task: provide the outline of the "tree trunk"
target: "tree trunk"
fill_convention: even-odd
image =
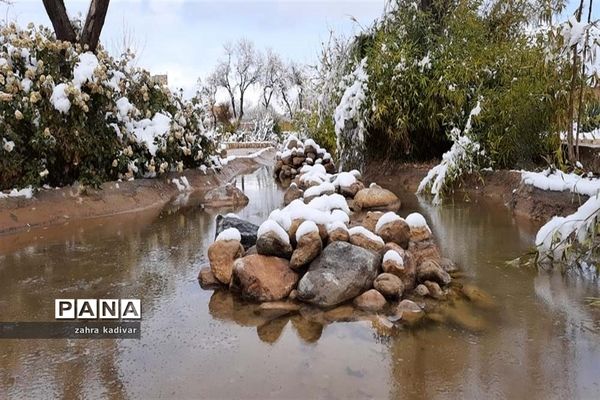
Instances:
[[[95,52],[98,44],[100,35],[104,24],[110,0],[92,0],[90,5],[81,37],[81,43],[83,46],[87,45],[90,51]]]
[[[232,110],[233,117],[237,119],[237,115],[235,103],[235,97],[233,91],[232,92],[231,88],[227,88],[228,93],[229,93]]]
[[[239,116],[238,120],[241,121],[243,117],[244,111],[244,98],[245,90],[240,89],[240,109]]]
[[[580,158],[579,145],[579,137],[582,114],[584,106],[583,105],[583,97],[586,84],[585,68],[585,64],[587,55],[589,35],[589,27],[586,31],[583,53],[582,57],[581,70],[581,80],[579,98],[579,103],[577,115],[577,127],[575,139],[575,147],[576,159],[579,160]],[[589,5],[587,23],[590,24],[593,5],[593,0],[590,0]]]
[[[76,34],[67,14],[63,0],[43,0],[43,3],[49,18],[53,26],[57,40],[66,41],[73,43],[76,41]]]
[[[574,149],[574,133],[573,124],[575,121],[575,93],[577,77],[579,73],[577,51],[577,44],[573,45],[572,66],[572,73],[570,89],[568,116],[567,145],[568,155],[568,159],[571,164],[574,165],[576,161]],[[576,14],[576,18],[577,22],[581,21],[581,18],[583,6],[583,0],[580,0],[580,4]]]

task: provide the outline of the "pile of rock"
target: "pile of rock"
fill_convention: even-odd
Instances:
[[[319,164],[323,166],[328,173],[335,173],[336,169],[331,156],[325,149],[320,147],[314,140],[308,139],[303,142],[294,135],[290,135],[283,144],[281,149],[276,155],[276,163],[274,169],[274,174],[275,178],[282,182],[292,179],[299,174],[300,169],[306,165],[310,166]]]
[[[439,302],[448,296],[452,279],[449,273],[455,270],[454,262],[442,257],[425,219],[421,214],[413,213],[403,218],[397,212],[402,204],[395,194],[375,184],[365,187],[358,171],[329,174],[322,164],[304,165],[284,196],[285,207],[274,210],[259,227],[232,214],[217,217],[216,241],[207,249],[210,266],[201,270],[199,278],[203,287],[224,286],[240,293],[243,297],[256,302],[280,302],[284,300],[295,307],[301,304],[322,308],[329,308],[352,301],[354,308],[364,311],[382,313],[392,322],[401,321],[413,322],[420,319],[431,302]]]

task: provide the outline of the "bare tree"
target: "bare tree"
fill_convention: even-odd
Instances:
[[[294,118],[294,110],[304,109],[304,93],[306,77],[303,68],[299,65],[293,62],[292,62],[286,67],[282,78],[279,82],[278,89],[279,95],[285,107],[290,118]]]
[[[242,39],[236,43],[234,50],[235,57],[234,66],[234,74],[239,96],[239,109],[238,120],[242,120],[244,113],[244,100],[245,94],[249,87],[258,82],[262,67],[262,58],[259,52],[256,51],[254,44],[250,40]]]
[[[232,66],[234,54],[234,46],[229,43],[224,46],[226,59],[219,61],[213,74],[215,77],[217,85],[226,89],[230,98],[231,110],[234,118],[237,118],[237,113],[235,101],[235,98],[237,87],[232,76]]]
[[[262,88],[263,106],[268,109],[273,96],[276,91],[283,74],[283,64],[278,54],[277,54],[269,48],[266,53],[260,81]]]
[[[200,97],[204,108],[207,109],[210,114],[212,121],[212,128],[215,128],[217,124],[216,105],[217,105],[216,96],[219,86],[219,80],[216,71],[207,77],[206,81],[204,83],[199,79],[198,81]]]
[[[99,39],[105,20],[110,0],[91,0],[86,19],[79,39],[79,43],[91,51],[95,51],[98,45]],[[44,6],[53,26],[57,39],[73,43],[77,43],[77,35],[73,26],[67,14],[65,5],[63,0],[43,0]]]

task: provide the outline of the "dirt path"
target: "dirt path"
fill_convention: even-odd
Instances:
[[[209,171],[205,174],[198,170],[187,170],[180,174],[173,173],[162,178],[137,180],[125,182],[108,182],[102,185],[100,190],[88,190],[81,194],[76,187],[69,187],[53,190],[41,190],[32,199],[16,198],[0,199],[0,231],[1,243],[9,240],[4,236],[39,228],[69,223],[75,225],[81,221],[93,218],[101,218],[106,222],[118,215],[122,221],[124,215],[136,218],[143,215],[151,216],[156,215],[180,193],[171,179],[186,176],[192,188],[190,195],[197,197],[211,189],[223,185],[238,175],[251,172],[262,165],[272,165],[275,150],[265,150],[256,157],[248,157],[248,152],[244,152],[228,162],[220,172]]]

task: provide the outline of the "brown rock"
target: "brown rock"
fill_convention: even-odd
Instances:
[[[371,289],[364,293],[354,299],[354,305],[358,308],[367,311],[379,311],[383,309],[387,303],[383,295],[375,289]]]
[[[428,240],[417,242],[411,241],[409,242],[409,246],[408,250],[413,254],[416,265],[421,264],[424,260],[428,259],[432,259],[438,261],[442,258],[438,247],[432,240]]]
[[[426,240],[429,240],[431,237],[431,233],[430,229],[426,226],[422,226],[418,227],[414,227],[410,228],[410,239],[413,241],[418,242]]]
[[[329,243],[337,241],[341,241],[348,242],[349,240],[349,234],[347,230],[347,229],[340,228],[336,228],[329,232]]]
[[[236,240],[219,240],[210,245],[208,249],[208,256],[210,264],[210,268],[217,280],[224,284],[228,285],[231,281],[233,265],[234,260],[244,255],[244,250],[240,242]]]
[[[349,240],[351,244],[361,247],[374,252],[378,253],[382,251],[384,247],[384,243],[379,241],[374,240],[361,233],[350,233]]]
[[[256,245],[253,246],[249,248],[248,249],[245,254],[246,255],[258,254],[256,247]]]
[[[417,295],[420,296],[425,297],[425,296],[429,295],[429,291],[427,287],[423,284],[418,284],[420,285],[417,285],[413,292]]]
[[[447,272],[451,273],[455,272],[459,270],[455,263],[451,259],[443,257],[439,260],[439,262],[440,266]]]
[[[299,278],[297,274],[290,269],[288,261],[282,258],[259,255],[251,255],[236,260],[234,263],[234,279],[240,288],[243,296],[261,302],[280,300],[288,296],[297,283]]]
[[[229,206],[234,207],[247,205],[249,201],[248,197],[238,188],[230,184],[228,184],[223,187],[217,187],[207,192],[204,196],[202,202],[206,207],[225,207]]]
[[[331,162],[329,162],[323,164],[327,173],[330,174],[334,174],[336,173],[336,169],[335,165]]]
[[[289,205],[293,200],[300,199],[303,197],[303,191],[298,187],[296,183],[291,183],[284,195],[284,205]]]
[[[293,252],[290,263],[290,267],[293,269],[298,269],[314,260],[322,251],[322,243],[321,238],[318,232],[314,231],[304,235],[299,240],[296,248]]]
[[[417,279],[419,282],[432,281],[439,283],[441,285],[448,285],[452,279],[448,273],[442,269],[436,261],[432,260],[426,260],[417,267]]]
[[[352,184],[352,185],[348,187],[340,186],[340,194],[341,194],[346,197],[354,198],[356,194],[360,190],[364,189],[364,185],[361,181],[357,181]]]
[[[221,282],[218,281],[212,272],[209,266],[203,267],[200,271],[198,278],[199,279],[200,285],[203,289],[208,289],[216,287],[221,285]]]
[[[401,264],[391,258],[383,261],[382,266],[383,271],[397,276],[401,279],[405,290],[410,290],[415,287],[416,279],[416,265],[412,254],[408,251],[403,249],[398,245],[394,243],[387,243],[384,249],[384,259],[386,251],[392,250],[399,254],[403,262]]]
[[[394,312],[394,319],[404,321],[408,323],[415,323],[419,321],[424,315],[423,310],[414,302],[410,300],[406,299],[400,302],[396,308]]]
[[[395,194],[388,190],[377,186],[363,189],[357,192],[354,198],[354,204],[355,208],[360,209],[396,211],[400,208],[401,202]]]
[[[381,273],[375,280],[373,284],[374,288],[381,293],[384,297],[394,299],[401,298],[404,290],[404,285],[400,278],[392,274],[388,273]]]
[[[386,243],[391,242],[395,243],[406,249],[408,248],[409,242],[411,236],[411,232],[410,228],[407,223],[403,219],[399,219],[387,223],[380,227],[378,231],[376,232]]]
[[[298,157],[293,157],[292,162],[292,163],[294,166],[295,167],[300,167],[304,161],[306,159],[302,156],[296,156]]]
[[[258,237],[256,244],[257,251],[260,255],[280,257],[289,259],[291,257],[293,250],[292,246],[289,241],[287,242],[283,241],[276,233],[271,231],[267,231],[267,232]]]
[[[445,295],[439,284],[436,282],[429,281],[425,281],[423,284],[425,285],[428,291],[428,293],[432,298],[440,300],[441,299],[445,298]]]
[[[365,216],[361,223],[361,225],[365,227],[367,229],[372,232],[375,232],[375,228],[377,223],[379,219],[384,213],[380,211],[368,211]]]

